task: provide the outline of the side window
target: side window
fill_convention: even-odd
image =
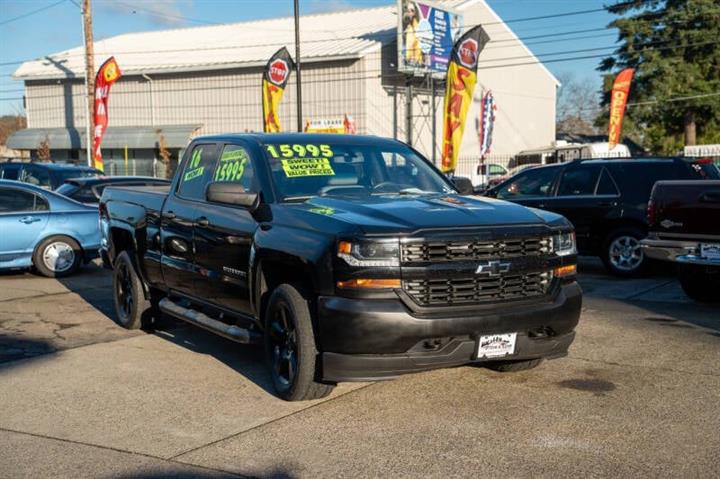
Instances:
[[[600,179],[598,183],[596,194],[599,195],[606,195],[619,196],[618,190],[612,177],[607,169],[603,168]]]
[[[8,188],[0,188],[0,213],[16,213],[38,211],[47,211],[48,207],[47,202],[42,198],[32,193]]]
[[[194,147],[184,167],[177,192],[179,196],[189,199],[204,199],[206,185],[211,181],[216,157],[216,145],[212,144],[199,144]]]
[[[246,149],[241,146],[235,145],[225,145],[216,168],[213,181],[222,182],[235,182],[240,183],[247,192],[258,192],[258,188],[253,164]]]
[[[571,196],[594,195],[596,185],[600,172],[600,168],[596,166],[581,166],[576,168],[568,168],[562,175],[558,189],[557,196]]]
[[[45,169],[34,165],[24,165],[20,181],[28,183],[37,186],[49,188],[51,185],[49,172]]]
[[[8,165],[0,168],[0,179],[14,180],[18,180],[18,173],[19,167],[14,165]]]
[[[528,197],[544,197],[550,194],[558,169],[554,167],[548,168],[538,168],[518,175],[498,191],[497,198],[504,199],[518,199]]]

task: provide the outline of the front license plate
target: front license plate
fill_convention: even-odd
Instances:
[[[503,334],[498,334],[481,336],[478,343],[478,359],[487,358],[492,358],[501,357],[514,354],[516,341],[517,333],[505,333]]]
[[[720,261],[720,244],[706,243],[701,243],[701,257],[705,259],[711,260]]]

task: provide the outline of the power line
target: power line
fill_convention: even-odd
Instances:
[[[26,18],[35,14],[42,12],[58,5],[65,2],[65,0],[60,0],[53,3],[24,14],[0,22],[0,25],[4,25],[21,19]]]

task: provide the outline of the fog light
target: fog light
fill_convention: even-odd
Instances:
[[[554,276],[560,278],[575,275],[577,271],[577,266],[574,264],[570,265],[566,265],[554,268]]]
[[[400,279],[352,279],[350,280],[337,282],[337,287],[343,289],[372,289],[395,288],[400,288]]]

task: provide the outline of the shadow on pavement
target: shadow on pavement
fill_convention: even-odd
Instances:
[[[291,479],[298,476],[281,469],[278,469],[269,473],[261,475],[254,475],[250,476],[209,470],[201,472],[197,470],[191,471],[183,471],[161,470],[163,471],[113,476],[113,477],[125,479],[164,479],[168,478],[177,479],[189,479],[200,478],[198,479],[215,478],[246,477],[251,477],[261,479],[265,478],[282,479]]]
[[[38,339],[18,338],[6,332],[0,332],[0,372],[3,368],[3,363],[45,355],[57,351],[57,348],[49,342],[44,340]]]

